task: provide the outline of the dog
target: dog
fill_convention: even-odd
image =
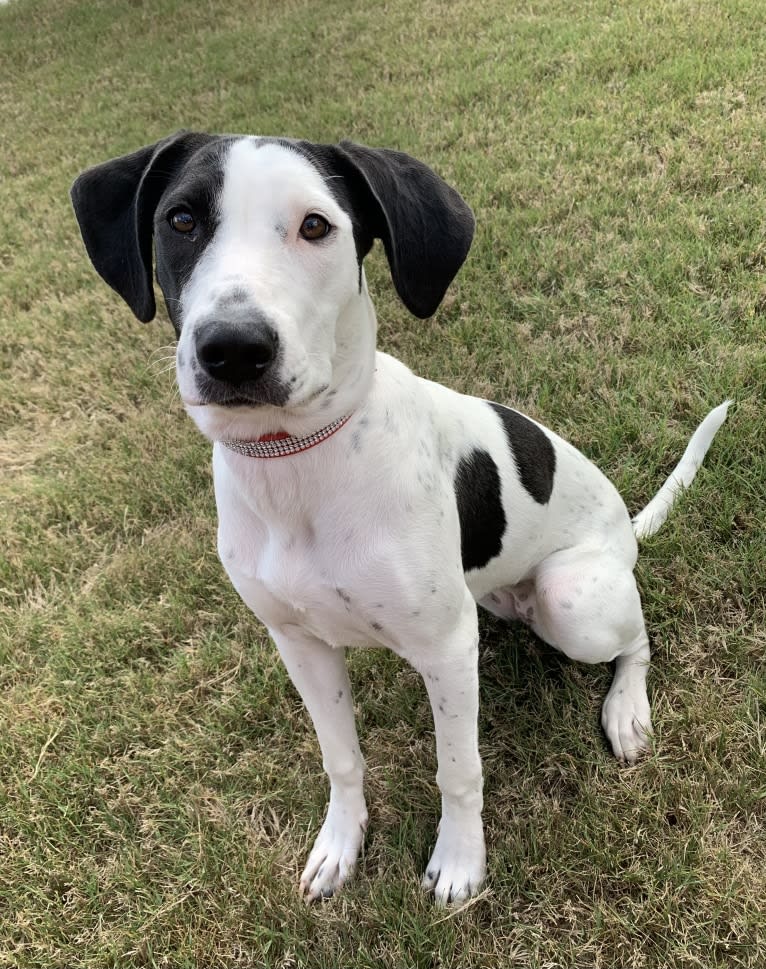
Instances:
[[[651,502],[632,522],[616,489],[586,457],[551,431],[513,409],[455,392],[416,376],[397,359],[376,350],[376,318],[362,264],[376,238],[384,245],[395,290],[409,311],[423,319],[434,313],[470,250],[474,216],[462,197],[424,164],[398,151],[275,138],[181,132],[81,173],[71,194],[84,243],[96,270],[143,322],[156,315],[152,270],[154,245],[157,279],[177,336],[176,377],[185,409],[212,443],[220,559],[238,594],[267,628],[313,721],[331,787],[327,812],[299,883],[308,901],[334,894],[356,867],[368,818],[363,786],[364,763],[357,737],[344,652],[349,647],[386,646],[421,673],[433,708],[442,812],[436,842],[422,882],[439,904],[460,903],[478,891],[486,873],[481,762],[478,749],[478,604],[497,616],[527,623],[539,637],[576,661],[616,664],[602,712],[602,726],[617,758],[632,763],[650,745],[651,723],[646,687],[649,645],[634,575],[638,538],[659,528],[677,492],[690,483],[731,402],[720,405],[699,426],[678,466]]]

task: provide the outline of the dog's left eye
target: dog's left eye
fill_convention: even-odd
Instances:
[[[312,213],[305,217],[299,230],[301,237],[309,241],[317,240],[327,236],[331,229],[330,224],[322,216]]]
[[[169,220],[171,227],[176,231],[182,233],[187,234],[193,231],[196,225],[194,218],[188,211],[182,210],[177,210],[170,215]]]

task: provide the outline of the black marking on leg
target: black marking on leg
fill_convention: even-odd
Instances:
[[[507,523],[502,503],[500,478],[496,463],[487,451],[475,449],[459,460],[454,483],[461,531],[461,557],[464,571],[485,567],[489,561],[500,554]]]
[[[547,504],[552,493],[556,462],[555,450],[551,441],[542,429],[532,421],[516,411],[493,402],[487,402],[502,421],[509,447],[522,484],[533,499],[540,504]]]

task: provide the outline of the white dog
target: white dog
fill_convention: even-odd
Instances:
[[[355,868],[368,817],[363,788],[364,762],[358,745],[344,648],[386,645],[421,672],[433,707],[442,808],[438,838],[423,881],[440,903],[463,900],[477,891],[485,876],[481,764],[478,749],[478,603],[498,616],[527,622],[537,635],[573,659],[589,663],[616,661],[614,680],[603,707],[602,725],[618,759],[632,761],[648,746],[651,727],[646,687],[649,646],[633,572],[638,536],[659,528],[678,489],[690,482],[726,412],[727,402],[710,413],[693,437],[681,462],[654,500],[632,523],[614,486],[575,448],[522,414],[418,378],[396,359],[376,351],[376,319],[361,265],[375,238],[383,240],[396,290],[410,311],[423,318],[434,312],[468,252],[474,231],[473,214],[459,195],[423,164],[399,152],[268,138],[181,133],[84,172],[72,187],[73,202],[88,252],[98,272],[145,322],[156,313],[151,276],[153,240],[158,280],[177,334],[177,380],[185,407],[212,442],[220,559],[240,596],[267,627],[314,722],[331,786],[328,811],[300,881],[308,899],[332,895]]]

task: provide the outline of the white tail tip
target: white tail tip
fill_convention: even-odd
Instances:
[[[670,509],[680,491],[688,487],[695,476],[715,435],[725,420],[732,400],[727,400],[710,412],[697,428],[691,438],[681,459],[657,493],[642,511],[633,518],[633,528],[638,539],[652,535],[659,529],[666,519]]]

